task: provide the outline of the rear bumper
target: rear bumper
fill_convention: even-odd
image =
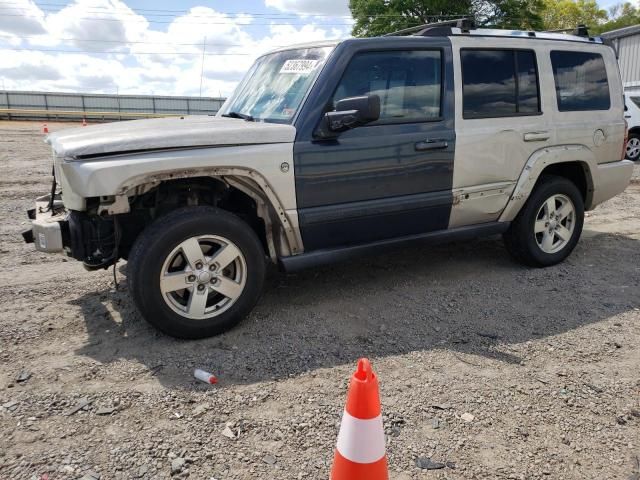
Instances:
[[[628,160],[621,161],[598,165],[596,176],[594,179],[595,188],[591,208],[610,199],[624,191],[630,183],[634,168],[634,163]]]
[[[32,228],[22,234],[26,243],[34,243],[36,250],[47,253],[62,253],[67,245],[68,247],[69,229],[67,214],[61,200],[55,196],[53,204],[53,209],[50,208],[50,194],[36,199],[36,208],[28,212],[29,217],[32,221]]]

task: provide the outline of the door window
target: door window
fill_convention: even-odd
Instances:
[[[441,51],[413,50],[415,51],[393,51],[360,53],[355,55],[346,69],[333,97],[333,106],[338,101],[345,98],[370,94],[379,95],[381,105],[380,120],[375,123],[414,122],[427,121],[441,118],[442,67],[441,69]]]
[[[551,58],[555,81],[558,108],[560,112],[581,111],[608,110],[610,106],[610,96],[606,70],[603,58],[600,54],[585,52],[551,51]]]
[[[537,114],[541,111],[538,79],[535,52],[528,50],[491,50],[465,49],[461,52],[461,57],[463,88],[463,118],[486,118]]]

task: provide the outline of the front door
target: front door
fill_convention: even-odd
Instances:
[[[308,113],[316,102],[313,127],[308,121],[298,132],[294,149],[297,202],[301,232],[306,251],[374,242],[380,240],[417,234],[448,228],[452,202],[452,186],[455,133],[454,129],[450,47],[444,39],[424,39],[405,42],[391,42],[385,38],[385,48],[376,48],[379,40],[347,44],[341,51],[333,52],[342,60],[333,62],[317,81],[330,83],[331,76],[336,80],[330,85],[323,85],[324,98],[311,99]],[[379,121],[340,133],[337,138],[320,139],[313,135],[323,114],[342,98],[370,94],[377,94],[382,102]]]

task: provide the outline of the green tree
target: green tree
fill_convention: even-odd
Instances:
[[[592,30],[594,34],[600,34],[609,31],[636,25],[640,25],[640,9],[627,2],[627,3],[615,5],[616,6],[610,8],[609,15],[610,20],[604,24],[600,25]]]
[[[470,13],[472,6],[472,0],[455,0],[451,1],[443,0],[350,0],[349,6],[355,22],[352,32],[354,36],[361,36],[365,37],[376,36],[411,27],[432,22],[465,16]]]
[[[350,0],[349,4],[351,12],[355,22],[352,32],[354,36],[376,36],[419,25],[464,17],[473,17],[479,25],[507,28],[538,29],[542,27],[542,20],[540,14],[543,0],[499,0],[495,1],[475,0]]]
[[[572,29],[583,23],[592,29],[603,23],[608,19],[607,11],[600,8],[596,0],[543,0],[543,5],[542,16],[544,24],[544,28],[548,30],[565,29]]]

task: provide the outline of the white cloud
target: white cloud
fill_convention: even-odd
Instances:
[[[275,20],[261,28],[250,14],[225,14],[204,6],[193,7],[186,13],[177,17],[168,17],[168,24],[153,24],[121,0],[75,0],[55,13],[45,13],[31,0],[0,0],[0,4],[21,5],[20,13],[29,8],[29,17],[14,17],[22,20],[8,22],[0,15],[0,77],[7,89],[92,92],[97,93],[122,93],[182,95],[199,95],[202,74],[202,94],[210,96],[229,95],[258,55],[279,46],[347,36],[349,29],[324,28],[323,20],[305,16],[307,25],[300,25],[300,18],[282,26],[282,20]],[[28,51],[48,48],[56,52]],[[204,41],[206,54],[203,63],[202,50]]]
[[[295,13],[301,15],[323,15],[346,16],[350,16],[350,11],[348,7],[348,0],[265,0],[265,5],[281,11]]]
[[[14,34],[39,34],[46,33],[46,29],[44,23],[44,14],[32,0],[0,0],[0,6],[2,13],[0,16],[0,32],[4,32]]]

